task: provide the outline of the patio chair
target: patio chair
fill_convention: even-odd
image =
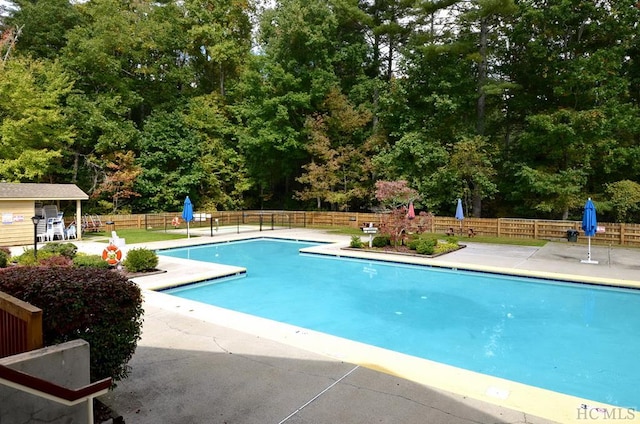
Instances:
[[[67,239],[71,239],[72,238],[76,239],[77,238],[77,234],[75,222],[74,220],[67,228],[66,231],[66,235]]]
[[[63,240],[65,239],[65,230],[64,223],[62,219],[56,218],[47,218],[46,236],[44,237],[50,241],[54,240],[57,235]]]

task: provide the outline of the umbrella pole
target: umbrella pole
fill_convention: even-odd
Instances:
[[[189,221],[187,221],[187,234],[188,238],[190,238],[189,223]]]
[[[591,260],[591,236],[588,236],[588,256],[587,260],[583,260],[580,262],[584,263],[593,264],[598,264],[598,261]]]

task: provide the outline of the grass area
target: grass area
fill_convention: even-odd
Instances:
[[[141,229],[122,229],[117,231],[118,236],[125,239],[127,244],[131,244],[178,239],[187,238],[186,234],[182,234],[168,233],[161,230],[157,231],[152,231]],[[88,240],[93,240],[107,243],[111,235],[104,232],[89,232],[83,234],[83,239]]]
[[[545,245],[548,241],[547,240],[525,239],[510,238],[504,237],[476,236],[472,238],[461,237],[457,240],[462,243],[469,241],[480,243],[497,244],[540,247]],[[332,234],[340,234],[353,236],[354,235],[359,235],[365,237],[368,241],[368,235],[364,234],[361,229],[349,227],[326,227],[321,229],[323,229]],[[440,234],[444,237],[446,235]]]
[[[123,229],[117,231],[118,236],[126,239],[126,243],[130,244],[186,238],[186,234],[182,234],[168,233],[161,230],[154,231],[141,229]],[[501,237],[477,236],[472,238],[462,237],[458,238],[460,242],[471,241],[480,243],[499,244],[527,246],[544,246],[547,242],[546,240],[524,239],[520,239]],[[328,233],[352,236],[357,235],[367,239],[368,241],[368,235],[364,234],[361,229],[350,227],[314,227],[312,228],[326,230]],[[99,241],[107,243],[111,235],[105,232],[83,233],[83,239]]]

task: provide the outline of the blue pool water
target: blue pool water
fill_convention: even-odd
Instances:
[[[246,267],[247,276],[167,290],[170,294],[342,337],[478,372],[580,397],[631,408],[640,406],[638,396],[640,345],[640,291],[620,289],[415,266],[406,266],[374,261],[341,259],[316,255],[301,255],[298,250],[316,244],[275,240],[258,239],[163,251],[158,254]]]

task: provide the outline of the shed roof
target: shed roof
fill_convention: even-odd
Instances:
[[[50,184],[28,183],[0,183],[0,201],[3,200],[86,200],[90,197],[74,184]]]

